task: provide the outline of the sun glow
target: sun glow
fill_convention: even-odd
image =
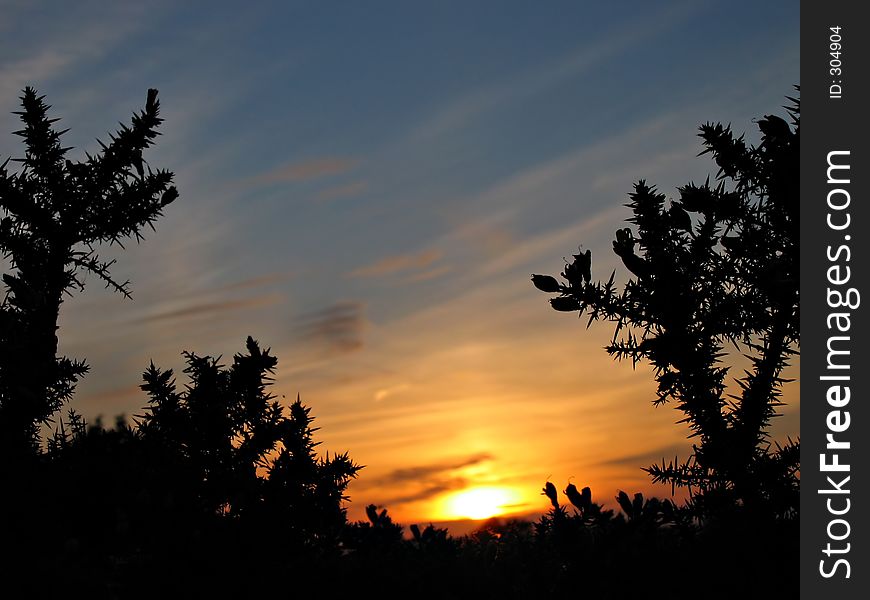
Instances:
[[[444,511],[449,518],[466,518],[474,520],[485,519],[505,513],[507,508],[516,501],[516,493],[510,489],[495,487],[478,487],[459,492],[448,497],[445,502]]]

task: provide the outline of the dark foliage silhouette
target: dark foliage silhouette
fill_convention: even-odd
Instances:
[[[780,402],[783,370],[799,344],[799,274],[798,270],[799,176],[799,101],[789,97],[793,104],[787,108],[791,123],[771,114],[758,121],[761,143],[751,147],[728,126],[708,123],[699,127],[705,153],[710,153],[719,169],[716,183],[688,184],[679,189],[679,198],[670,200],[642,180],[629,196],[633,228],[618,229],[612,247],[632,276],[619,292],[612,274],[607,282],[591,282],[591,251],[575,255],[562,274],[563,283],[551,276],[532,275],[534,285],[544,292],[560,294],[550,301],[554,310],[589,314],[588,325],[601,319],[615,323],[614,338],[605,350],[617,359],[646,360],[653,366],[658,387],[656,405],[674,401],[697,440],[689,460],[651,465],[647,470],[655,481],[690,488],[692,505],[698,517],[720,516],[739,507],[741,515],[766,519],[795,517],[798,509],[799,441],[771,447],[767,430]],[[738,392],[728,394],[729,367],[722,360],[728,349],[747,357],[751,365],[737,381]]]
[[[606,598],[649,597],[672,597],[675,586],[706,598],[729,598],[739,595],[752,598],[764,598],[798,594],[795,567],[798,556],[798,530],[793,521],[772,522],[760,529],[746,522],[730,523],[728,527],[699,526],[692,506],[681,507],[666,499],[646,498],[638,492],[632,496],[620,490],[614,499],[619,513],[592,501],[591,488],[585,487],[581,493],[571,483],[563,490],[571,505],[559,504],[556,488],[548,483],[543,490],[552,507],[535,524],[533,564],[545,582],[547,592],[557,593],[583,586],[585,594]]]
[[[74,411],[47,442],[47,450],[28,472],[19,475],[14,492],[0,500],[0,533],[17,554],[7,560],[22,574],[43,568],[56,574],[54,581],[89,586],[105,597],[154,597],[166,584],[188,593],[224,596],[282,589],[281,579],[313,571],[340,558],[347,524],[344,490],[360,469],[346,454],[318,456],[310,410],[297,398],[287,409],[268,391],[277,359],[248,337],[246,353],[236,355],[229,367],[221,366],[218,359],[186,352],[188,384],[179,391],[171,372],[151,366],[144,372],[142,389],[149,395],[149,405],[131,427],[122,417],[110,431],[98,422],[90,427]],[[281,574],[256,581],[249,574],[263,570]],[[295,587],[303,591],[317,586],[313,582]],[[39,563],[26,560],[39,555]]]
[[[351,525],[355,541],[336,568],[360,588],[379,597],[464,598],[533,598],[586,596],[599,598],[670,597],[679,589],[706,598],[731,598],[738,595],[755,599],[797,594],[797,580],[793,572],[798,550],[797,528],[789,520],[761,530],[745,526],[700,527],[690,507],[679,507],[672,502],[619,491],[613,502],[615,511],[593,501],[591,488],[568,484],[564,491],[565,503],[554,483],[548,481],[541,492],[551,508],[535,522],[515,519],[490,519],[469,535],[454,538],[434,527],[410,526],[411,538],[401,538],[401,527],[391,521],[385,510],[370,506],[367,511],[369,522]]]
[[[403,527],[393,521],[387,513],[387,509],[378,510],[377,505],[371,504],[366,506],[366,515],[368,520],[349,524],[344,533],[344,546],[351,550],[358,550],[362,549],[370,552],[384,550],[400,542],[403,538]]]
[[[102,261],[94,251],[99,244],[121,244],[126,238],[140,239],[143,226],[152,226],[164,207],[178,196],[169,171],[151,169],[143,159],[143,151],[153,144],[161,121],[156,89],[148,91],[145,109],[134,115],[130,126],[123,126],[95,156],[88,155],[84,162],[72,162],[65,157],[70,148],[61,146],[62,131],[56,130],[43,96],[28,86],[21,97],[22,110],[18,112],[24,128],[14,133],[24,139],[25,152],[19,173],[11,174],[7,171],[9,159],[0,166],[0,250],[13,269],[2,277],[7,291],[0,308],[0,450],[7,456],[33,454],[39,446],[39,428],[70,399],[77,380],[88,370],[85,362],[57,356],[57,321],[63,297],[83,288],[85,273],[92,273],[121,295],[130,296],[128,283],[115,281],[110,272],[113,261]]]
[[[216,359],[185,352],[188,367],[184,371],[192,381],[181,391],[177,390],[172,371],[161,371],[152,364],[144,374],[143,390],[149,394],[150,404],[138,425],[138,432],[145,443],[154,445],[189,477],[198,504],[206,514],[219,515],[253,529],[264,528],[273,534],[281,531],[281,543],[287,547],[324,551],[335,549],[347,519],[343,505],[345,488],[360,469],[345,453],[318,458],[309,411],[298,398],[289,406],[289,416],[268,389],[278,360],[249,337],[246,354],[236,354],[230,368],[223,368]]]

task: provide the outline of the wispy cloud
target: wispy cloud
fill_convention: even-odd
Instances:
[[[8,31],[3,31],[4,62],[0,67],[0,96],[5,100],[13,94],[17,95],[25,85],[43,86],[48,82],[68,75],[87,65],[96,58],[104,56],[138,30],[148,25],[156,11],[148,11],[133,4],[125,4],[108,8],[102,5],[81,6],[76,12],[59,19],[37,19],[33,12],[32,3],[20,3],[4,9],[4,20],[16,25]],[[97,19],[95,11],[100,11]]]
[[[392,396],[405,392],[411,389],[411,385],[404,383],[378,389],[374,395],[374,400],[377,402],[381,402]]]
[[[149,315],[136,320],[137,323],[143,323],[161,321],[191,317],[211,316],[217,313],[266,306],[278,303],[284,298],[278,294],[269,294],[249,298],[200,303],[186,306]]]
[[[692,4],[679,4],[662,9],[653,17],[637,18],[616,30],[602,32],[601,38],[552,63],[522,72],[509,79],[485,84],[467,93],[437,112],[410,133],[410,139],[420,142],[434,138],[465,127],[481,115],[492,111],[505,102],[515,102],[553,88],[617,56],[626,50],[647,42],[668,32],[700,10],[706,3],[697,2]]]
[[[428,485],[419,490],[407,494],[397,495],[389,498],[381,504],[392,507],[431,499],[447,492],[459,490],[468,487],[468,482],[463,478],[453,478],[442,482]]]
[[[413,269],[425,269],[440,259],[443,254],[437,250],[427,250],[422,252],[414,254],[407,254],[390,256],[379,260],[371,264],[359,267],[348,274],[352,277],[379,277]]]
[[[478,453],[459,459],[408,468],[397,469],[370,483],[372,485],[384,485],[411,482],[425,481],[437,476],[441,476],[462,468],[493,460],[493,456],[488,453]]]
[[[358,165],[359,160],[343,157],[326,157],[282,165],[254,176],[248,180],[249,183],[260,184],[288,183],[308,181],[342,174],[348,172]]]
[[[443,265],[422,272],[411,275],[405,278],[404,281],[408,283],[417,283],[436,279],[452,271],[452,267],[449,265]]]
[[[22,85],[46,79],[66,66],[71,62],[72,57],[62,52],[55,50],[44,50],[36,55],[25,57],[17,61],[9,62],[0,69],[0,80],[13,83],[7,84],[2,88],[5,102],[8,89],[20,92]]]
[[[209,293],[219,293],[251,288],[268,286],[291,278],[293,274],[285,272],[276,272],[243,279],[239,281],[227,284],[216,288]]]
[[[432,499],[445,493],[466,488],[472,484],[466,476],[460,475],[457,471],[493,460],[493,456],[488,453],[478,453],[453,460],[407,468],[397,469],[388,473],[381,477],[356,485],[357,489],[372,489],[377,488],[398,490],[390,497],[383,500],[382,504],[390,507],[413,503]]]
[[[688,441],[680,445],[675,444],[663,446],[644,452],[620,456],[600,462],[604,465],[623,466],[633,468],[640,466],[647,466],[654,463],[660,463],[664,457],[666,462],[676,457],[681,457],[685,458],[689,453],[691,449],[691,445]]]
[[[113,387],[95,392],[88,396],[88,403],[97,406],[104,407],[109,406],[121,399],[135,397],[144,396],[139,384],[133,384],[120,387]]]
[[[363,334],[367,324],[364,304],[356,301],[342,301],[317,311],[300,316],[295,319],[295,333],[304,340],[316,343],[332,354],[345,354],[361,349],[364,344]]]
[[[333,201],[343,198],[356,196],[367,190],[369,185],[367,181],[358,181],[343,185],[326,188],[317,194],[317,200],[323,202]]]

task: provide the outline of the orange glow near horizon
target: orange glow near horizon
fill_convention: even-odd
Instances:
[[[502,487],[487,486],[483,487],[476,487],[458,492],[449,496],[444,500],[441,510],[445,519],[462,519],[481,520],[504,514],[510,511],[510,507],[516,504],[522,495],[516,490]]]

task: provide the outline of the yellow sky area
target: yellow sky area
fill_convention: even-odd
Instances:
[[[365,466],[348,490],[350,520],[364,520],[367,503],[385,507],[393,518],[404,525],[500,515],[521,515],[548,510],[548,500],[539,493],[548,479],[561,491],[569,482],[592,489],[594,500],[615,509],[614,497],[619,490],[669,497],[670,487],[652,484],[642,467],[689,453],[688,428],[675,423],[683,415],[671,406],[653,407],[655,385],[648,366],[614,362],[602,349],[612,333],[611,325],[602,322],[585,330],[585,321],[547,309],[545,296],[533,294],[528,301],[542,313],[528,323],[510,316],[530,311],[517,305],[476,313],[482,315],[465,322],[454,316],[475,311],[456,307],[383,325],[372,323],[364,349],[307,370],[296,370],[293,348],[274,348],[280,362],[274,391],[290,400],[299,392],[314,417],[321,452],[348,452],[354,461]],[[120,406],[119,398],[129,396],[127,414],[136,413],[146,400],[136,385],[84,397],[75,407],[87,414],[104,414],[108,423],[119,410],[106,411],[105,405]],[[774,421],[775,438],[799,432],[799,383],[785,386],[785,416]],[[786,375],[797,376],[796,365]]]
[[[683,415],[669,406],[656,408],[651,404],[655,387],[649,367],[615,362],[601,349],[612,333],[611,325],[601,323],[588,330],[574,317],[549,311],[544,298],[532,295],[531,301],[543,301],[542,318],[507,329],[496,309],[468,323],[451,323],[431,315],[418,316],[372,336],[372,347],[343,362],[342,376],[303,381],[303,399],[313,407],[324,448],[348,452],[365,467],[350,488],[349,518],[364,519],[363,508],[370,502],[387,508],[396,521],[406,523],[450,520],[484,514],[519,514],[548,509],[548,502],[539,492],[548,478],[561,490],[570,482],[592,488],[594,500],[613,507],[617,490],[669,496],[668,486],[653,486],[641,467],[689,453],[688,427],[674,423]],[[459,495],[477,490],[490,490],[464,499]],[[797,406],[789,406],[790,414],[796,415]],[[788,396],[798,390],[794,383]],[[456,315],[455,307],[445,314]]]
[[[683,415],[670,406],[653,407],[655,385],[649,366],[614,362],[603,349],[614,332],[610,323],[598,323],[586,330],[586,319],[550,310],[546,295],[535,292],[526,278],[511,277],[476,285],[451,300],[389,322],[371,322],[363,349],[311,371],[292,372],[293,359],[286,360],[291,372],[276,383],[289,396],[299,390],[317,418],[324,449],[346,451],[365,467],[350,488],[349,518],[364,519],[363,507],[371,503],[385,507],[395,519],[406,524],[470,516],[456,495],[481,488],[502,491],[481,496],[477,501],[505,514],[547,510],[548,502],[539,492],[549,478],[561,491],[570,481],[579,487],[591,486],[594,500],[614,507],[617,490],[669,496],[669,486],[653,486],[642,467],[689,453],[688,427],[675,424]],[[789,417],[776,424],[780,431],[797,434],[798,387],[795,382],[785,392]]]

